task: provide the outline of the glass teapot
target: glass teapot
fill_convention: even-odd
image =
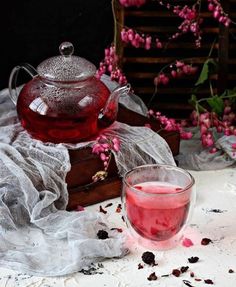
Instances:
[[[35,138],[45,142],[62,143],[73,143],[82,141],[90,138],[95,135],[103,128],[108,126],[116,120],[119,96],[130,91],[129,85],[119,87],[111,93],[103,82],[95,77],[96,67],[86,59],[73,55],[74,49],[73,45],[69,42],[65,42],[60,45],[59,50],[61,55],[50,58],[44,61],[38,66],[36,71],[30,64],[25,64],[17,66],[12,70],[9,80],[9,90],[11,99],[16,106],[19,119],[23,127]],[[25,84],[18,94],[16,86],[18,74],[21,69],[29,73],[32,78],[29,82]]]

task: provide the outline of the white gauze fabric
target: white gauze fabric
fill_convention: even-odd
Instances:
[[[92,213],[87,211],[75,212],[69,212],[65,210],[68,202],[68,194],[65,179],[67,173],[70,169],[70,161],[67,149],[68,145],[43,143],[30,137],[27,132],[23,130],[18,120],[15,109],[8,96],[8,90],[3,90],[0,94],[0,262],[1,266],[34,275],[45,276],[56,276],[63,275],[78,271],[92,263],[104,258],[119,257],[126,254],[125,239],[123,235],[114,230],[110,231],[111,227],[104,214],[96,212]],[[121,176],[126,171],[137,165],[155,162],[160,163],[175,164],[170,149],[164,140],[150,129],[143,127],[131,127],[117,122],[105,131],[105,135],[114,135],[121,139],[121,151],[114,156]],[[101,228],[109,233],[109,239],[101,240],[97,239],[97,233]],[[85,145],[91,146],[92,142],[71,146],[71,148],[78,148]]]
[[[193,135],[192,139],[188,140],[181,140],[180,145],[180,151],[176,158],[180,167],[191,170],[216,170],[225,168],[233,166],[236,164],[236,153],[232,146],[233,143],[236,143],[236,136],[233,135],[229,136],[225,136],[222,134],[217,133],[214,129],[212,130],[214,135],[215,142],[215,146],[218,148],[217,152],[213,153],[209,152],[211,148],[206,148],[202,146],[201,140],[201,136],[199,127],[189,128]]]

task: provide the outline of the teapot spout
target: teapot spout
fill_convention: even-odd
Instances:
[[[120,96],[125,95],[127,95],[129,92],[131,87],[130,84],[125,85],[120,87],[118,87],[114,90],[113,90],[108,99],[104,107],[101,111],[99,115],[99,120],[102,124],[102,126],[107,126],[114,122],[116,120],[118,111],[118,104]]]

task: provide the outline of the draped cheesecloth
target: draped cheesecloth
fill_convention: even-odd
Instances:
[[[236,161],[236,149],[232,148],[232,144],[236,143],[236,136],[234,135],[228,136],[218,133],[213,129],[213,132],[215,141],[215,145],[217,148],[217,152],[213,153],[210,152],[211,148],[203,148],[201,141],[201,136],[200,131],[198,127],[188,129],[194,134],[191,140],[181,141],[180,146],[180,153],[176,158],[180,167],[187,169],[194,170],[214,170],[221,169],[235,165]]]
[[[65,210],[68,200],[68,195],[65,177],[71,166],[68,153],[68,145],[43,143],[30,137],[27,132],[23,130],[17,118],[15,108],[8,98],[8,90],[2,90],[0,94],[0,266],[35,275],[48,276],[54,276],[63,275],[78,271],[86,266],[103,258],[119,257],[126,254],[123,234],[111,229],[104,215],[100,213],[84,211],[78,212],[69,212]],[[146,127],[132,127],[116,122],[105,131],[105,135],[115,135],[121,140],[121,151],[114,155],[120,175],[137,165],[148,163],[158,163],[175,164],[169,147],[161,137]],[[143,112],[145,108],[136,96],[131,100],[123,99],[127,107],[136,107],[136,111]],[[99,240],[96,233],[101,229],[109,231],[109,238],[105,240]],[[90,142],[76,145],[77,147],[93,144]]]

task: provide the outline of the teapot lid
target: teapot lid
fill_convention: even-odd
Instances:
[[[59,50],[61,55],[49,58],[44,61],[38,65],[37,70],[38,73],[41,77],[51,81],[69,82],[82,81],[87,79],[93,76],[96,71],[96,67],[92,63],[85,59],[77,56],[72,55],[74,51],[74,47],[72,43],[68,42],[64,42],[60,45]]]

